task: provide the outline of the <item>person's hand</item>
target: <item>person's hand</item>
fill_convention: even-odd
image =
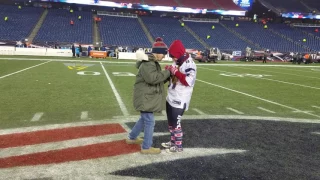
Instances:
[[[165,68],[165,70],[169,70],[170,66],[168,65],[166,65]]]
[[[175,74],[178,70],[179,69],[175,66],[171,65],[170,67],[169,65],[169,71],[170,71],[172,75],[176,75]]]

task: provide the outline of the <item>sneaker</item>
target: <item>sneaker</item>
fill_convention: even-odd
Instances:
[[[176,153],[183,152],[183,148],[177,148],[177,146],[173,146],[168,149],[166,149],[166,152],[169,153]]]
[[[160,148],[149,147],[151,148],[147,149],[141,149],[141,154],[160,154],[161,152]]]
[[[129,139],[126,139],[126,143],[129,144],[142,144],[143,140],[142,138],[138,137],[137,138],[133,140]]]
[[[174,146],[174,142],[173,144],[170,140],[169,142],[163,143],[161,143],[162,146],[166,148],[170,148],[170,147]]]

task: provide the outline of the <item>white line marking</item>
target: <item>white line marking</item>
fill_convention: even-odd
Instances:
[[[89,145],[114,141],[121,140],[126,138],[126,133],[121,133],[117,134],[108,135],[93,137],[81,138],[69,140],[54,142],[44,143],[32,145],[28,145],[19,147],[15,147],[5,148],[1,149],[0,159],[1,158],[5,158],[5,157],[22,155],[40,152],[45,152],[55,150],[65,149],[67,148],[83,146]]]
[[[300,111],[302,110],[285,105],[269,100],[265,99],[252,95],[242,92],[235,90],[225,87],[215,84],[211,83],[198,79],[197,80],[197,81],[217,87],[224,89],[240,94],[254,98],[260,100],[273,104],[283,107],[296,111]],[[306,112],[303,113],[305,114],[309,114],[307,115],[313,116],[319,118],[320,118],[320,116],[310,113]]]
[[[262,107],[257,107],[258,109],[271,113],[276,113],[273,111],[269,110]]]
[[[318,106],[311,106],[315,108],[320,109],[320,107]]]
[[[303,77],[316,79],[320,79],[320,78],[309,76],[305,76],[298,74],[285,73],[281,72],[271,71],[259,69],[256,69],[244,67],[236,67],[238,68],[252,70],[260,71],[273,73],[282,74],[290,75],[294,76]]]
[[[0,129],[0,135],[5,135],[9,134],[22,133],[39,131],[57,129],[75,127],[98,125],[117,123],[121,123],[136,122],[138,116],[122,116],[121,119],[119,115],[117,118],[109,119],[98,120],[94,120],[83,122],[77,122],[61,124],[53,124],[40,126],[28,127],[8,129]],[[233,115],[184,115],[183,118],[185,120],[196,120],[194,119],[209,120],[215,119],[224,120],[228,120],[232,119],[237,120],[245,120],[266,121],[286,122],[303,123],[320,124],[320,119],[309,119],[291,118],[275,117],[255,116]],[[160,121],[167,121],[167,118],[164,116],[155,116],[155,120]]]
[[[262,79],[271,81],[278,82],[286,84],[290,84],[292,85],[304,87],[313,89],[317,89],[320,90],[320,88],[316,87],[309,86],[300,84],[293,83],[279,80],[272,79],[260,77],[257,79]],[[220,70],[212,69],[200,67],[200,68],[212,71],[215,71],[229,73],[233,73],[231,72]],[[248,77],[250,77],[249,75]]]
[[[121,97],[114,85],[111,79],[102,63],[100,61],[101,66],[112,89],[117,101],[124,116],[129,116],[129,113],[124,103],[123,102]]]
[[[88,118],[88,111],[85,111],[81,112],[81,114],[80,119],[83,120],[87,120]]]
[[[313,132],[312,134],[320,135],[320,132]]]
[[[29,58],[0,58],[0,60],[15,60],[22,61],[20,60],[31,61],[40,61],[49,60],[55,62],[80,62],[97,63],[116,64],[135,64],[135,60],[126,61],[128,62],[124,62],[118,61],[120,62],[115,62],[115,60],[106,60],[102,61],[90,60],[89,59],[85,60],[63,59],[55,59],[45,58],[41,59]],[[284,67],[303,68],[308,68],[312,67],[319,68],[319,66],[305,66],[303,65],[299,66],[287,65],[269,64],[265,65],[259,64],[240,64],[236,62],[233,64],[209,64],[197,63],[197,66],[236,66],[243,67],[241,66],[248,67]],[[172,62],[170,61],[164,61],[163,64],[170,64],[171,66]]]
[[[293,113],[309,113],[310,112],[310,113],[314,111],[306,111],[299,110],[297,111],[293,111]]]
[[[166,112],[167,111],[163,110],[161,112],[163,116],[167,116]]]
[[[15,74],[28,70],[41,65],[51,62],[52,61],[46,61],[48,62],[41,63],[27,68],[14,72],[0,77],[0,79],[2,79],[6,77],[8,77]]]
[[[291,84],[292,85],[304,87],[313,89],[317,89],[320,90],[320,88],[316,87],[314,87],[306,85],[298,84],[284,81],[272,79],[266,78],[258,78],[261,79],[272,81],[278,82],[286,84]]]
[[[43,115],[45,113],[41,112],[37,112],[39,113],[36,113],[30,121],[33,122],[39,121]]]
[[[225,108],[227,109],[241,115],[244,114],[244,113],[235,109],[228,107],[229,108]]]
[[[194,108],[193,109],[194,111],[201,115],[206,115],[206,114],[198,109]]]

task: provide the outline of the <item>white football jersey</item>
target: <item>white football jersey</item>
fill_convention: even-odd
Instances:
[[[192,94],[196,79],[196,74],[197,70],[196,65],[192,59],[191,57],[183,63],[180,67],[179,70],[181,73],[186,75],[186,81],[188,84],[188,86],[183,85],[180,81],[179,79],[176,84],[176,85],[173,84],[171,79],[168,89],[168,94],[166,99],[167,101],[172,107],[179,108],[183,109],[185,104],[186,106],[185,112],[186,111],[187,111],[189,106]],[[173,62],[173,66],[177,66],[175,62]]]

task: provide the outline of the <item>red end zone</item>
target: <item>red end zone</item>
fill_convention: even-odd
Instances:
[[[39,165],[44,164],[60,163],[72,161],[86,160],[91,159],[106,157],[132,153],[140,151],[140,145],[129,145],[123,140],[117,141],[90,145],[60,150],[44,152],[12,157],[6,158],[0,158],[0,168],[7,168],[19,166]]]
[[[100,125],[86,126],[66,128],[49,130],[45,130],[32,132],[12,134],[6,135],[0,135],[0,148],[5,148],[22,146],[29,145],[44,143],[61,141],[66,140],[81,138],[98,136],[112,134],[122,133],[126,132],[124,128],[119,124],[103,124],[105,125]]]

